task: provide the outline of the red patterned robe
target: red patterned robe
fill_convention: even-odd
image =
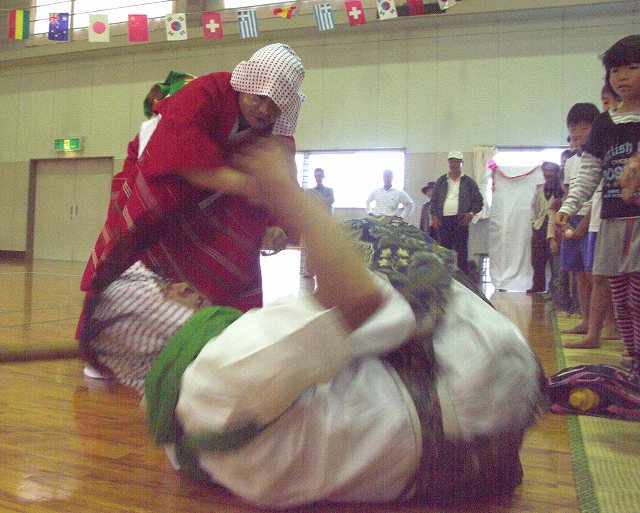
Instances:
[[[219,196],[196,188],[182,178],[192,171],[224,167],[231,150],[229,139],[235,128],[239,113],[237,94],[230,86],[230,73],[218,72],[198,78],[158,104],[155,111],[163,117],[141,155],[138,159],[138,137],[130,143],[123,171],[114,177],[108,215],[82,278],[81,289],[91,295],[107,286],[137,260],[141,260],[150,268],[165,278],[189,282],[214,304],[235,307],[244,311],[262,304],[259,251],[267,225],[274,224],[267,213],[237,197]],[[84,311],[77,330],[79,334],[86,311]]]

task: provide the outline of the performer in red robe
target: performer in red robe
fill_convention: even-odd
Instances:
[[[292,138],[304,95],[298,91],[305,74],[302,62],[289,46],[273,44],[260,49],[247,61],[241,62],[232,73],[218,72],[194,79],[174,94],[157,103],[154,109],[157,115],[150,137],[137,137],[130,143],[123,171],[114,177],[109,213],[83,275],[80,288],[88,293],[77,333],[81,339],[83,320],[90,312],[89,299],[105,288],[137,260],[141,260],[156,273],[169,279],[189,283],[214,304],[232,306],[244,311],[261,305],[262,298],[259,253],[266,227],[276,222],[267,212],[236,197],[221,195],[207,187],[207,176],[228,165],[228,158],[244,138],[272,134],[291,139],[292,159],[296,150]]]

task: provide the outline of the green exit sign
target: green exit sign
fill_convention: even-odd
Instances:
[[[75,138],[57,139],[54,140],[54,151],[64,151],[68,152],[79,151],[81,150],[81,138],[77,137],[73,137]]]

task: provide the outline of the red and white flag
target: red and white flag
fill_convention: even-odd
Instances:
[[[361,0],[347,0],[344,5],[348,16],[349,23],[351,26],[362,25],[366,24],[366,21],[364,11]]]
[[[223,39],[223,30],[221,16],[221,12],[204,12],[202,16],[203,34],[205,39]]]
[[[110,29],[108,21],[108,14],[89,14],[88,37],[88,42],[97,42],[104,43],[110,41]]]
[[[129,42],[143,42],[148,41],[149,37],[148,32],[148,21],[146,15],[128,15],[128,38]]]

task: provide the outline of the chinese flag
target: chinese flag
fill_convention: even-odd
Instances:
[[[149,40],[147,15],[128,15],[128,38],[129,42],[143,42]]]
[[[220,12],[202,12],[202,18],[203,34],[205,39],[223,39],[223,32],[221,16]]]
[[[358,25],[362,25],[366,24],[366,21],[364,11],[361,0],[347,0],[344,5],[348,16],[349,24],[352,26]]]

